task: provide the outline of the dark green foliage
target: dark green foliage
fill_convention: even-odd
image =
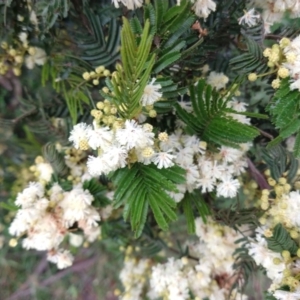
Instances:
[[[258,74],[263,73],[268,69],[267,64],[266,58],[263,57],[262,50],[261,46],[255,41],[251,39],[247,38],[246,37],[245,42],[247,46],[247,52],[231,59],[230,62],[231,67],[233,71],[237,71],[240,74],[248,74],[253,72],[258,73]]]
[[[111,202],[105,195],[107,192],[107,190],[105,186],[101,185],[99,181],[96,179],[94,178],[88,181],[84,181],[83,185],[83,189],[86,190],[87,190],[93,195],[94,199],[93,205],[97,207],[104,207],[110,203]]]
[[[277,145],[269,149],[264,149],[262,150],[263,154],[262,156],[264,160],[267,164],[271,172],[271,176],[276,180],[283,176],[283,173],[287,172],[287,178],[288,182],[292,182],[298,170],[298,166],[299,164],[298,160],[294,157],[292,153],[289,152],[281,146]]]
[[[86,16],[91,32],[88,36],[82,36],[79,41],[79,36],[76,36],[78,43],[79,48],[83,49],[84,53],[81,57],[84,60],[90,63],[94,67],[103,65],[107,67],[112,65],[119,59],[120,55],[119,49],[120,41],[120,26],[118,22],[115,18],[111,18],[109,22],[103,25],[103,20],[107,21],[103,16],[99,14],[95,14],[92,10],[86,7],[84,10],[84,15]],[[107,33],[107,28],[105,28],[105,25],[109,28]]]
[[[290,136],[296,133],[296,141],[294,148],[294,153],[296,157],[300,157],[300,145],[298,141],[300,139],[299,135],[300,129],[300,112],[299,108],[300,100],[300,94],[298,90],[290,90],[290,85],[289,78],[287,78],[282,80],[280,87],[276,92],[271,102],[267,108],[272,118],[271,120],[279,131],[279,136],[275,139],[269,143],[269,148],[279,143]]]
[[[119,108],[119,112],[122,117],[129,119],[136,117],[141,111],[141,107],[140,100],[143,94],[145,87],[149,81],[149,77],[153,67],[155,59],[155,55],[150,53],[153,37],[149,32],[150,26],[149,21],[146,21],[141,38],[136,37],[133,32],[127,19],[123,18],[123,28],[121,34],[121,41],[122,45],[121,50],[122,68],[119,67],[118,78],[113,77],[111,80],[107,79],[106,82],[111,91],[114,92],[115,96],[110,96],[104,93],[101,94],[110,100]]]
[[[284,250],[288,250],[291,254],[292,255],[296,255],[297,253],[298,247],[296,243],[291,237],[288,231],[284,228],[282,224],[278,223],[274,228],[272,237],[268,238],[266,238],[268,244],[268,248],[273,251],[276,252],[280,253]]]
[[[178,166],[174,166],[171,168],[158,170],[153,164],[149,165],[144,165],[136,162],[130,169],[126,167],[118,170],[113,174],[112,179],[113,182],[116,187],[115,193],[114,206],[117,208],[124,204],[124,220],[130,219],[132,228],[135,232],[135,236],[139,237],[141,234],[147,218],[149,205],[154,215],[154,217],[159,226],[164,230],[168,230],[168,221],[174,221],[177,217],[175,210],[176,204],[172,198],[167,193],[167,191],[176,191],[176,184],[184,183],[185,179],[184,175],[185,171]]]
[[[68,12],[70,8],[70,1],[68,0],[42,0],[40,1],[36,1],[36,6],[35,8],[37,12],[37,16],[42,20],[42,26],[44,31],[47,31],[54,26],[57,21],[68,16]]]
[[[235,112],[227,109],[226,106],[228,100],[221,95],[203,80],[200,80],[196,86],[190,86],[190,96],[194,112],[195,113],[189,113],[182,108],[179,104],[175,105],[178,116],[188,125],[188,128],[192,134],[196,134],[204,140],[218,144],[234,147],[238,147],[238,144],[251,141],[260,133],[255,128],[238,122],[228,115],[228,112]]]
[[[206,224],[206,218],[210,213],[209,209],[202,196],[199,192],[190,193],[186,192],[184,199],[180,202],[180,206],[182,206],[183,210],[183,212],[186,218],[187,224],[188,233],[191,234],[195,233],[195,214],[201,216],[201,217]]]

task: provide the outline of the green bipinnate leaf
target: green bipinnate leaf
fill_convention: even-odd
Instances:
[[[274,228],[272,237],[268,238],[266,238],[268,244],[268,248],[273,251],[276,252],[280,253],[284,250],[288,250],[291,254],[292,255],[296,255],[297,253],[298,248],[297,244],[291,237],[288,231],[284,228],[282,224],[278,223]]]
[[[140,236],[144,227],[148,213],[149,208],[150,206],[157,224],[164,230],[168,230],[168,221],[174,221],[177,217],[175,212],[176,204],[172,198],[168,195],[167,191],[176,191],[176,184],[185,183],[185,171],[178,166],[174,166],[170,168],[158,170],[154,164],[147,165],[136,163],[130,168],[126,167],[118,170],[113,174],[112,179],[113,182],[116,187],[114,202],[114,206],[117,207],[124,205],[124,216],[125,220],[129,219],[132,227],[135,232],[136,237]]]
[[[232,110],[228,110],[226,106],[228,99],[224,99],[222,95],[221,95],[209,85],[206,84],[204,80],[200,80],[196,86],[190,86],[190,96],[194,113],[189,113],[182,108],[179,104],[175,105],[178,116],[188,125],[188,128],[191,133],[199,135],[204,140],[212,142],[221,145],[236,147],[241,143],[251,142],[259,133],[258,130],[248,125],[240,123],[231,117],[227,112],[236,113]]]

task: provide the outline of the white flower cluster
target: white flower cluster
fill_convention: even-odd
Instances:
[[[69,169],[68,170],[68,180],[73,182],[74,185],[92,179],[91,175],[87,171],[86,163],[87,159],[87,156],[85,152],[79,149],[71,148],[62,148],[58,144],[57,149],[59,152],[64,154],[64,161],[66,165]],[[54,171],[50,163],[45,160],[42,156],[37,156],[35,160],[35,164],[29,168],[33,173],[34,177],[34,181],[38,181],[40,183],[44,185],[48,184],[51,181]]]
[[[228,197],[232,198],[236,195],[240,186],[239,182],[235,177],[240,175],[244,171],[247,166],[247,162],[245,156],[246,151],[249,149],[250,145],[246,144],[241,145],[240,149],[236,149],[224,146],[222,146],[216,154],[206,150],[206,143],[201,141],[195,136],[184,135],[179,128],[175,133],[170,135],[167,141],[160,143],[160,147],[165,151],[172,151],[175,157],[175,162],[181,167],[186,170],[186,183],[177,186],[179,193],[172,193],[170,194],[177,203],[182,200],[186,191],[191,192],[196,189],[201,188],[202,192],[211,192],[216,188],[218,196]]]
[[[28,187],[19,193],[15,202],[20,208],[17,213],[9,229],[10,234],[20,237],[26,235],[23,241],[23,247],[27,249],[35,249],[41,251],[48,251],[48,260],[57,264],[58,268],[65,268],[72,264],[73,258],[69,251],[60,248],[60,245],[69,233],[68,229],[75,225],[82,230],[87,241],[92,242],[100,235],[100,228],[97,222],[100,221],[100,215],[92,205],[94,199],[88,190],[84,190],[81,184],[75,186],[69,191],[65,191],[56,183],[47,192],[42,184],[35,182],[31,182]],[[73,235],[73,244],[75,244]]]
[[[255,239],[250,242],[249,247],[249,253],[255,261],[257,265],[261,265],[266,269],[267,275],[272,281],[273,285],[273,288],[280,287],[280,284],[283,278],[283,272],[285,269],[285,263],[281,259],[281,254],[274,252],[267,247],[267,242],[264,235],[265,228],[258,228],[256,231]],[[277,261],[277,259],[278,263],[273,263]]]
[[[209,15],[211,12],[216,10],[216,4],[214,1],[210,0],[191,0],[191,3],[193,3],[193,11],[194,9],[196,15],[202,18],[206,19]],[[116,8],[119,8],[119,4],[120,2],[130,10],[133,10],[143,5],[143,0],[112,0],[112,2]],[[180,0],[177,0],[177,5],[180,5]]]
[[[290,87],[292,90],[297,89],[300,91],[300,36],[298,36],[289,43],[283,50],[284,54],[286,58],[286,63],[283,64],[283,68],[284,67],[288,70],[288,74],[291,78],[291,83]]]
[[[297,251],[297,255],[291,253],[287,250],[284,250],[280,253],[272,251],[268,246],[266,238],[273,236],[273,229],[277,224],[281,224],[299,248],[300,220],[298,212],[300,208],[300,195],[299,191],[290,191],[291,187],[288,183],[286,179],[283,177],[278,179],[278,184],[271,178],[269,178],[269,184],[274,187],[276,197],[272,196],[269,200],[269,190],[263,190],[261,198],[261,209],[267,210],[260,220],[263,225],[261,228],[257,228],[255,238],[249,243],[249,253],[253,258],[257,265],[261,265],[265,268],[267,276],[271,279],[272,283],[269,289],[277,299],[290,299],[294,300],[299,299],[300,291],[300,286],[298,278],[300,273],[300,250]],[[284,291],[278,290],[285,285],[289,285],[290,291]],[[269,209],[269,206],[272,200],[272,204]]]
[[[166,264],[158,264],[152,267],[152,272],[150,280],[150,287],[148,295],[151,299],[157,299],[162,296],[169,300],[181,300],[190,299],[190,291],[198,299],[215,299],[222,300],[228,299],[231,287],[236,279],[232,266],[234,262],[232,255],[238,245],[234,242],[242,236],[229,227],[219,225],[210,219],[206,225],[199,217],[196,222],[197,234],[200,238],[199,242],[190,245],[190,250],[194,257],[198,257],[200,262],[194,263],[185,257],[180,260],[179,259],[169,258]],[[238,294],[235,290],[231,296],[238,298],[235,299],[246,299],[248,297]]]
[[[270,28],[274,23],[279,22],[281,21],[283,17],[286,12],[289,12],[291,17],[295,18],[299,17],[300,13],[300,2],[297,0],[267,0],[269,1],[254,0],[251,5],[262,9],[263,10],[262,15],[262,17],[264,21],[265,29],[265,33],[270,33]]]
[[[88,149],[89,147],[94,150],[98,150],[99,155],[96,157],[90,155],[87,163],[89,173],[93,176],[98,176],[102,174],[107,174],[120,168],[124,167],[129,163],[140,162],[144,164],[149,164],[153,162],[159,168],[167,168],[174,165],[173,160],[176,157],[167,151],[163,151],[154,148],[155,136],[152,131],[153,127],[149,124],[139,125],[135,120],[126,120],[124,124],[121,128],[117,128],[113,130],[108,127],[100,127],[94,121],[94,129],[89,125],[82,123],[75,125],[70,135],[69,140],[73,142],[75,148]]]
[[[215,90],[220,90],[224,88],[225,88],[226,84],[229,82],[229,78],[222,72],[218,73],[219,72],[211,71],[207,78],[207,83],[211,85],[213,87],[217,89]]]
[[[221,226],[209,218],[206,224],[199,217],[196,221],[196,230],[199,240],[192,243],[188,243],[189,251],[192,255],[193,259],[186,257],[180,259],[170,258],[164,264],[155,262],[153,259],[136,259],[130,256],[126,256],[124,266],[120,274],[120,278],[124,287],[124,292],[120,295],[122,300],[143,300],[146,296],[151,299],[155,299],[178,300],[185,300],[190,299],[191,292],[197,300],[208,299],[224,300],[227,299],[239,299],[246,300],[247,296],[239,294],[236,290],[231,291],[232,286],[237,279],[242,280],[242,278],[237,278],[232,267],[234,262],[233,253],[239,245],[234,242],[243,236],[227,226]]]
[[[119,277],[121,281],[124,288],[124,292],[120,296],[120,300],[137,300],[142,299],[143,293],[145,286],[146,281],[148,278],[150,272],[151,260],[149,259],[137,259],[130,256],[126,256],[125,259],[124,265],[120,273]]]

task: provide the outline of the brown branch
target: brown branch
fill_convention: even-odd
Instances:
[[[79,272],[88,269],[94,265],[98,258],[96,255],[95,257],[94,257],[76,262],[70,267],[53,275],[42,281],[38,283],[39,288],[40,287],[45,287],[54,283],[69,274]],[[32,292],[30,285],[31,279],[28,279],[22,286],[26,285],[26,289],[19,290],[13,294],[8,298],[5,300],[10,300],[25,299],[25,297],[30,296]],[[42,268],[38,266],[35,271],[39,271]],[[46,263],[48,262],[45,259]],[[35,274],[33,275],[37,275],[39,274]]]
[[[258,128],[257,128],[261,134],[262,135],[270,139],[271,140],[275,139],[274,138],[272,135]]]
[[[270,187],[265,178],[259,171],[253,163],[248,157],[247,160],[248,166],[250,170],[250,172],[252,176],[255,180],[261,189],[270,189]]]

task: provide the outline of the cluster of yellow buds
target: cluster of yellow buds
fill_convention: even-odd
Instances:
[[[250,73],[248,76],[248,81],[255,81],[259,77],[271,74],[276,74],[276,78],[272,82],[272,87],[275,89],[279,88],[282,79],[287,78],[290,74],[287,68],[283,66],[283,63],[292,63],[296,58],[291,55],[285,55],[284,49],[290,44],[290,40],[287,38],[282,38],[279,43],[280,44],[275,44],[271,47],[264,50],[263,55],[265,57],[269,60],[267,64],[271,71],[263,74]]]
[[[99,67],[95,68],[95,71],[88,72],[84,72],[82,75],[83,79],[87,81],[93,80],[92,81],[92,83],[95,85],[99,85],[99,79],[103,77],[106,77],[111,75],[110,71],[103,66],[97,66]]]
[[[18,45],[18,49],[11,46],[9,46],[7,42],[1,42],[1,47],[4,51],[5,52],[1,54],[0,69],[0,74],[3,75],[5,74],[11,69],[16,76],[20,76],[21,72],[21,68],[24,60],[24,55],[27,49],[22,46],[23,45]]]
[[[123,120],[117,117],[118,110],[116,106],[106,99],[103,101],[99,101],[96,105],[97,109],[92,109],[91,114],[94,118],[97,123],[98,124],[102,123],[106,125],[110,126],[115,129],[120,128],[123,126]]]

